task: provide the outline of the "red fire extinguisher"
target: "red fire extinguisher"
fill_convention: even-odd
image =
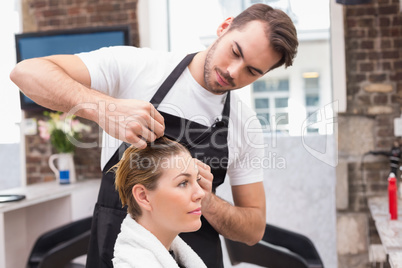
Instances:
[[[397,196],[397,190],[396,177],[394,173],[390,173],[389,177],[388,178],[388,191],[389,203],[389,207],[390,219],[393,220],[397,220],[398,215],[397,201],[398,203]]]

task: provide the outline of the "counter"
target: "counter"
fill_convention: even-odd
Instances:
[[[387,255],[388,260],[392,268],[402,268],[402,200],[398,199],[398,220],[390,220],[388,211],[388,197],[386,196],[384,197],[377,197],[369,198],[368,203],[369,208],[372,216],[382,244]]]
[[[61,185],[57,182],[50,182],[40,183],[28,186],[0,191],[0,195],[7,194],[17,194],[26,195],[25,199],[18,201],[6,203],[0,203],[0,268],[24,268],[33,245],[36,240],[42,233],[72,221],[87,217],[92,215],[100,185],[100,179],[94,179],[92,180],[84,180],[73,184]]]

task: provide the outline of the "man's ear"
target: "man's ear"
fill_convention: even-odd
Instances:
[[[149,191],[141,184],[137,184],[132,188],[132,192],[133,196],[137,202],[140,207],[145,210],[151,211],[152,209],[152,207],[149,201],[148,195]]]
[[[217,36],[219,37],[226,32],[229,28],[234,18],[232,17],[228,17],[230,18],[227,18],[224,22],[220,24],[217,30]]]

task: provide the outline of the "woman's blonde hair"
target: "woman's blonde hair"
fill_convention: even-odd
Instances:
[[[115,171],[115,187],[119,194],[123,206],[128,205],[128,211],[134,219],[141,216],[141,210],[132,193],[132,189],[136,184],[140,184],[149,190],[153,190],[156,188],[158,179],[161,175],[163,171],[161,167],[162,160],[165,160],[184,152],[189,154],[189,152],[183,145],[164,137],[156,139],[153,143],[148,143],[146,149],[140,149],[130,146],[124,153],[121,160],[111,169]]]

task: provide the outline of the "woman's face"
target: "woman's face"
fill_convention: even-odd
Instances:
[[[190,232],[198,230],[201,226],[200,215],[201,217],[201,200],[205,194],[203,190],[198,183],[199,173],[194,159],[187,153],[182,153],[161,161],[159,166],[164,170],[161,176],[158,180],[156,189],[149,192],[148,195],[149,201],[152,208],[150,213],[153,221],[162,229],[160,230],[173,231],[178,233],[183,232]]]

